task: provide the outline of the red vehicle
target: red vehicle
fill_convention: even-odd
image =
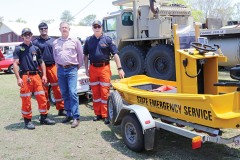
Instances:
[[[6,43],[0,43],[0,71],[4,71],[5,73],[9,73],[13,74],[14,73],[13,70],[13,51],[17,45],[19,45],[23,42],[8,42]]]
[[[8,54],[4,56],[1,51],[0,49],[0,71],[4,71],[5,73],[9,73],[13,74],[14,73],[13,70],[13,54]]]

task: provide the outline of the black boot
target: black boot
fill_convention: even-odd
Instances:
[[[93,118],[93,121],[101,121],[99,120],[103,119],[101,115],[97,115],[97,116]]]
[[[104,120],[104,124],[109,124],[110,122],[108,118],[105,118]]]
[[[66,116],[66,111],[63,109],[58,111],[58,116]]]
[[[33,123],[32,125],[31,119],[24,118],[25,126],[25,128],[32,130],[36,128],[35,127]]]
[[[41,116],[40,119],[40,124],[53,125],[56,123],[54,120],[49,120],[51,119],[47,118],[47,114],[44,115],[44,114],[39,115]]]

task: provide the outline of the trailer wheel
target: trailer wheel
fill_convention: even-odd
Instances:
[[[9,66],[8,71],[10,74],[13,74],[14,72],[13,68],[13,64]]]
[[[144,137],[143,133],[142,128],[137,118],[134,114],[126,114],[128,115],[124,116],[121,125],[121,131],[123,138],[124,142],[128,148],[136,152],[140,152],[144,150]]]
[[[125,76],[128,77],[135,75],[142,74],[143,74],[144,70],[144,59],[145,55],[144,51],[140,47],[132,45],[128,45],[124,47],[120,50],[119,56],[121,60],[122,67],[125,73]]]
[[[122,101],[122,99],[118,91],[113,91],[115,92],[111,92],[110,97],[109,95],[107,104],[108,108],[108,116],[109,120],[112,125],[115,125],[115,121],[117,116],[121,109],[123,104]]]
[[[165,45],[161,44],[151,48],[147,54],[145,62],[146,68],[146,72],[148,76],[161,79],[168,80],[176,80],[175,62],[175,58],[173,46],[169,45]]]
[[[49,95],[49,99],[51,104],[56,105],[56,101],[54,96],[53,91],[51,86],[49,86],[48,95]]]

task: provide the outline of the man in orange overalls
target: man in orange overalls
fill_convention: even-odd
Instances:
[[[31,97],[33,92],[38,103],[38,107],[40,114],[40,124],[52,125],[56,122],[47,118],[48,111],[47,108],[47,102],[43,88],[42,83],[47,83],[46,72],[46,68],[41,56],[41,52],[38,47],[34,46],[31,42],[32,34],[31,30],[28,28],[23,28],[22,33],[23,43],[16,47],[13,54],[14,60],[13,64],[13,68],[17,81],[18,86],[20,86],[20,96],[22,100],[22,115],[24,119],[25,124],[25,128],[30,129],[35,129],[34,125],[31,121],[32,116],[31,101]],[[40,72],[38,69],[39,64],[42,68],[42,81],[39,74]]]
[[[110,123],[108,118],[107,107],[107,100],[109,95],[110,87],[111,73],[110,66],[110,62],[109,64],[111,54],[112,54],[116,63],[118,69],[118,73],[120,77],[120,78],[124,78],[124,72],[122,69],[120,60],[118,55],[118,51],[116,45],[113,43],[111,38],[102,34],[102,25],[100,21],[97,20],[92,23],[92,28],[94,33],[95,34],[87,38],[84,47],[84,61],[86,70],[86,74],[89,75],[90,79],[90,85],[92,90],[93,96],[93,106],[96,117],[93,118],[93,121],[99,121],[100,119],[104,119],[104,124],[108,124]],[[88,70],[88,68],[88,58],[90,61],[90,65]]]
[[[52,88],[54,96],[56,103],[56,108],[58,111],[58,115],[61,116],[66,116],[66,112],[64,109],[64,104],[58,83],[57,71],[57,67],[56,67],[53,55],[53,51],[52,46],[54,39],[48,36],[48,25],[45,23],[43,22],[38,25],[38,27],[40,32],[40,36],[33,41],[33,45],[38,46],[41,51],[43,60],[46,66],[46,74],[48,81],[50,84]],[[47,82],[44,86],[45,95],[46,95],[48,111],[50,109],[49,94],[48,95],[49,87],[48,83]]]

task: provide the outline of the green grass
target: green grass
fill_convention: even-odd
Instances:
[[[16,79],[14,75],[6,74],[0,72],[0,113],[1,117],[0,128],[0,160],[11,159],[25,159],[36,160],[40,159],[63,160],[67,159],[71,160],[88,159],[96,159],[100,160],[111,159],[117,160],[128,159],[141,159],[184,160],[193,160],[232,159],[230,160],[240,159],[240,152],[238,148],[232,145],[222,145],[211,143],[203,144],[203,148],[196,150],[191,150],[191,140],[178,135],[163,131],[159,132],[158,138],[158,142],[156,150],[150,152],[136,153],[128,149],[122,140],[120,126],[114,126],[104,125],[103,121],[95,122],[91,121],[94,115],[92,108],[87,105],[87,100],[80,96],[80,104],[79,106],[81,115],[79,127],[74,129],[70,128],[70,124],[62,124],[63,117],[58,117],[55,107],[50,108],[49,117],[56,120],[57,124],[53,126],[40,125],[38,120],[39,114],[36,101],[32,98],[33,122],[36,126],[36,130],[28,130],[24,129],[24,124],[21,115],[21,100],[19,96],[19,88]],[[113,68],[116,66],[113,62],[112,68],[113,78],[117,78],[117,70]]]

